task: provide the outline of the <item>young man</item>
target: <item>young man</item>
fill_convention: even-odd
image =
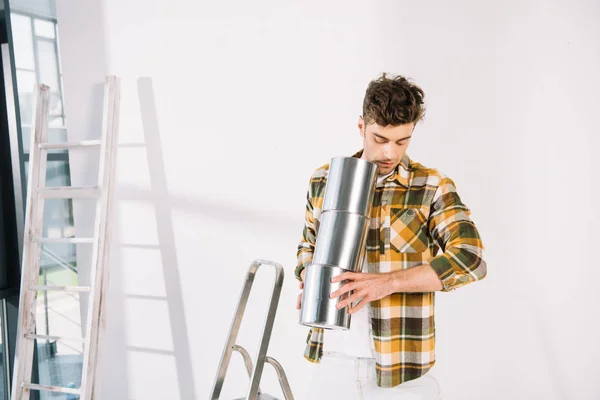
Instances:
[[[310,385],[311,399],[357,398],[436,399],[440,397],[437,382],[428,372],[435,363],[434,291],[450,291],[485,277],[486,264],[482,257],[483,247],[478,231],[470,217],[470,210],[462,203],[453,181],[439,172],[411,160],[406,153],[417,123],[424,115],[424,91],[404,77],[383,75],[369,84],[363,102],[363,112],[357,124],[363,140],[363,149],[353,156],[377,163],[379,176],[375,191],[367,240],[366,257],[362,273],[347,272],[337,277],[333,281],[347,281],[342,287],[331,294],[332,299],[352,290],[352,295],[340,303],[352,316],[350,331],[325,331],[316,328],[309,331],[304,357],[312,362],[319,363]],[[311,178],[308,193],[303,236],[298,249],[298,265],[294,271],[302,289],[305,269],[312,262],[329,166],[327,163],[315,171]],[[297,309],[301,308],[299,295]]]

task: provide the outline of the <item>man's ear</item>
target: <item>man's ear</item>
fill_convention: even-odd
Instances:
[[[358,121],[357,125],[359,129],[360,133],[360,136],[363,137],[365,136],[365,122],[363,117],[361,116],[360,115]]]

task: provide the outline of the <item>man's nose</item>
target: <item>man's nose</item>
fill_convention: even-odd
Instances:
[[[392,160],[396,159],[395,158],[395,149],[393,149],[393,147],[391,143],[387,143],[384,147],[384,155],[387,159]]]

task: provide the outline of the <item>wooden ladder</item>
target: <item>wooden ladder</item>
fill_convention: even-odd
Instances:
[[[82,400],[97,399],[98,384],[97,379],[99,348],[105,325],[105,299],[107,291],[111,217],[114,194],[114,179],[119,112],[120,84],[118,77],[108,76],[105,81],[102,135],[100,140],[91,140],[74,143],[48,143],[49,87],[39,83],[35,88],[35,111],[30,146],[26,207],[17,338],[11,400],[28,400],[32,390],[56,392],[78,396]],[[86,292],[90,293],[84,338],[68,338],[57,336],[41,335],[36,333],[36,307],[37,293],[42,292]],[[73,388],[44,385],[31,382],[34,346],[36,340],[58,341],[77,340],[84,345],[81,384],[80,388]],[[93,245],[92,256],[90,286],[59,286],[39,285],[40,261],[43,243],[87,243]],[[45,199],[96,199],[94,234],[92,238],[42,238],[44,203]],[[45,187],[48,151],[66,149],[73,150],[100,146],[100,161],[97,187]]]

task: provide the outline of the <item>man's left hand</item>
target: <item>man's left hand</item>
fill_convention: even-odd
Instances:
[[[356,312],[369,302],[378,300],[384,298],[392,293],[392,273],[386,273],[376,274],[364,273],[345,272],[331,279],[332,283],[343,281],[347,281],[342,287],[330,294],[330,298],[334,298],[339,297],[345,293],[353,291],[346,299],[338,303],[337,308],[340,309],[350,305],[360,299],[362,299],[359,303],[349,308],[348,313],[352,314]]]

